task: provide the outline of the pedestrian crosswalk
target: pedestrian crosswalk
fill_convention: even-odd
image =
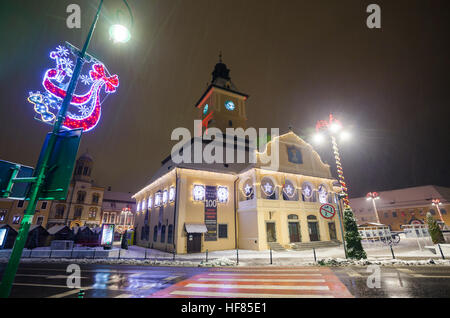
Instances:
[[[207,298],[209,297],[228,298],[320,298],[353,297],[342,282],[336,277],[332,271],[328,268],[295,267],[269,268],[245,267],[247,268],[216,269],[197,275],[157,292],[149,297]]]

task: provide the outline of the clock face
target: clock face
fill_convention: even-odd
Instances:
[[[231,101],[227,101],[226,103],[225,101],[225,106],[227,110],[232,111],[235,109],[235,104]]]
[[[203,114],[206,115],[208,111],[209,106],[207,103],[204,107]]]

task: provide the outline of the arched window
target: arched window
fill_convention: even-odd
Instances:
[[[89,219],[91,220],[95,220],[97,215],[97,210],[99,209],[95,208],[90,208],[89,211]]]
[[[168,228],[168,234],[167,243],[172,244],[173,242],[173,225],[169,225]]]
[[[98,193],[94,193],[92,196],[92,204],[98,204],[99,202],[100,195]]]
[[[328,199],[328,192],[327,188],[324,184],[320,184],[318,188],[318,196],[319,202],[323,204],[327,203]]]
[[[56,206],[55,214],[55,218],[60,219],[62,219],[64,216],[65,206],[60,204]]]
[[[83,171],[83,175],[86,176],[88,175],[88,170],[90,169],[86,166],[87,167],[84,167]]]
[[[313,215],[309,215],[308,217],[307,215],[307,219],[312,221],[316,221],[317,219],[317,217]]]
[[[84,191],[78,191],[77,196],[77,203],[84,203],[86,195],[86,192]]]
[[[293,182],[287,179],[286,178],[282,191],[284,201],[285,200],[298,200],[296,188],[293,183]]]
[[[76,206],[75,208],[74,215],[74,219],[81,219],[83,210],[83,207],[81,206]]]
[[[246,180],[242,187],[242,191],[247,201],[248,200],[252,200],[254,197],[254,189],[252,180],[250,178]]]
[[[276,188],[275,184],[271,178],[267,177],[263,177],[261,181],[261,185],[262,197],[265,199],[275,200],[276,198]]]
[[[303,201],[312,202],[313,200],[313,195],[314,193],[312,184],[308,182],[304,182],[302,185],[302,199]]]
[[[289,216],[288,214],[288,219],[291,220],[297,220],[300,218],[298,216],[294,214],[290,214]]]
[[[157,242],[157,238],[158,230],[157,226],[154,226],[153,239],[154,242]]]
[[[165,235],[166,227],[164,224],[161,229],[161,233],[160,242],[163,243],[165,242]]]

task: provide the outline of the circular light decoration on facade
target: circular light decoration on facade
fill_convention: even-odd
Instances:
[[[272,180],[273,179],[267,178],[269,177],[264,177],[261,182],[261,188],[265,195],[267,196],[271,196],[273,195],[275,190],[275,186]]]
[[[322,203],[327,203],[328,192],[326,186],[322,184],[321,184],[318,189],[319,197],[319,202]]]
[[[155,195],[155,207],[159,207],[161,204],[161,191],[158,191]]]
[[[172,187],[170,187],[169,192],[169,202],[173,202],[175,199],[175,189],[172,185]]]
[[[219,203],[226,203],[228,202],[229,192],[227,187],[219,186],[217,192],[217,196]]]
[[[233,111],[235,109],[235,105],[234,102],[230,101],[226,101],[225,104],[226,109],[230,111]]]
[[[209,106],[207,103],[204,107],[203,112],[203,113],[205,116],[208,112]]]
[[[150,210],[152,207],[152,196],[149,196],[148,201],[148,209]]]
[[[310,198],[312,196],[313,190],[313,189],[310,183],[305,182],[302,187],[302,192],[305,197]]]
[[[162,198],[163,204],[166,205],[168,201],[168,191],[167,189],[163,191]]]
[[[205,197],[205,187],[202,185],[194,185],[193,190],[193,197],[194,201],[204,201]]]
[[[283,192],[290,198],[294,197],[296,189],[295,188],[293,184],[290,180],[286,180],[283,188]]]
[[[251,179],[248,179],[244,184],[242,189],[246,197],[250,197],[253,193],[253,185]]]

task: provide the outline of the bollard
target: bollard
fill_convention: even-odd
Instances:
[[[315,248],[313,248],[314,260],[314,262],[317,262],[316,253]]]
[[[121,248],[120,250],[119,248],[118,259],[120,259],[121,252]]]
[[[175,261],[176,252],[174,248],[173,253],[173,261]]]
[[[147,248],[145,248],[145,252],[144,259],[147,259]]]
[[[79,293],[78,294],[78,298],[84,298],[85,294],[85,290],[84,289],[80,289]]]
[[[50,248],[49,258],[51,258],[52,252],[52,250]]]
[[[208,248],[206,251],[206,262],[208,262]]]
[[[442,250],[440,244],[438,244],[439,249],[443,260],[445,260],[445,258]]]
[[[394,251],[393,250],[392,245],[390,245],[390,247],[393,259],[395,259]]]
[[[238,249],[236,249],[237,257],[237,265],[239,265],[239,254]]]
[[[272,254],[272,250],[270,247],[270,263],[272,266],[273,262]]]

